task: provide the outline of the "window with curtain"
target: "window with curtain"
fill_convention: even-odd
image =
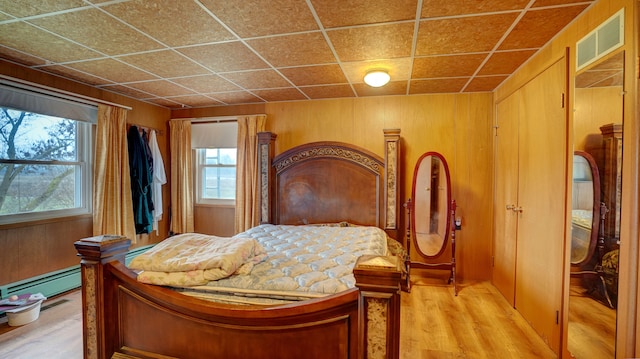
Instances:
[[[97,115],[97,108],[46,94],[29,91],[25,89],[0,84],[0,224],[13,223],[91,213],[91,178],[92,140],[91,121],[95,122]]]
[[[195,176],[194,174],[196,200],[196,204],[225,205],[234,205],[236,192],[237,122],[233,120],[224,120],[226,121],[208,122],[204,123],[192,122],[192,147],[194,151]]]

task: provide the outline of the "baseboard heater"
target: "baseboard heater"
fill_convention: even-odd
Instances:
[[[6,298],[12,295],[17,295],[27,293],[42,293],[45,297],[50,297],[81,287],[80,264],[68,268],[48,273],[5,285],[0,286],[0,298]],[[128,252],[124,259],[127,266],[133,258],[151,248],[154,244],[134,249]]]

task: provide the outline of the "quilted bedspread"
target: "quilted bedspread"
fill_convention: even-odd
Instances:
[[[233,274],[250,272],[254,264],[259,262],[266,258],[266,253],[262,246],[254,239],[247,237],[232,238],[207,235],[195,233],[186,233],[167,238],[146,252],[133,259],[128,267],[132,269],[141,271],[137,278],[140,282],[152,284],[174,286],[189,286],[205,284],[209,281],[227,277]]]
[[[336,293],[355,286],[355,280],[352,271],[358,257],[369,254],[380,255],[387,255],[387,235],[381,228],[353,226],[348,227],[315,225],[297,226],[264,224],[253,228],[234,237],[237,238],[253,238],[266,250],[267,258],[254,266],[248,275],[235,275],[208,283],[208,287],[241,288],[248,291],[265,292],[301,292],[325,294]]]

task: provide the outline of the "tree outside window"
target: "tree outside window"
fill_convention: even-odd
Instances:
[[[88,212],[88,201],[85,189],[88,185],[90,149],[90,124],[82,122],[0,107],[0,219],[5,216],[35,213],[46,213],[71,214],[68,210]]]

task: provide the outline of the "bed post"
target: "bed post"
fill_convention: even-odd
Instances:
[[[258,150],[260,174],[259,173],[260,187],[260,224],[273,223],[273,218],[271,205],[273,198],[273,192],[274,170],[271,164],[274,156],[274,142],[277,136],[270,132],[258,132]]]
[[[398,208],[399,198],[399,190],[398,186],[399,170],[400,165],[399,160],[401,155],[400,150],[400,129],[384,129],[385,151],[385,174],[384,199],[385,217],[384,229],[391,237],[400,241],[399,220],[399,212]]]
[[[396,256],[385,256],[367,255],[360,257],[357,261],[353,271],[356,279],[356,285],[360,290],[360,337],[363,344],[363,357],[369,359],[399,359],[400,327],[401,283],[402,279],[401,272],[402,263]]]
[[[100,235],[100,236],[85,238],[75,242],[74,245],[81,259],[81,266],[83,313],[83,350],[85,359],[107,358],[109,352],[113,352],[109,340],[118,336],[113,337],[109,331],[117,327],[111,323],[107,323],[104,313],[109,312],[111,308],[105,308],[111,304],[105,298],[105,293],[108,289],[104,286],[104,264],[114,261],[125,262],[125,256],[128,251],[131,241],[125,237],[110,235]]]

